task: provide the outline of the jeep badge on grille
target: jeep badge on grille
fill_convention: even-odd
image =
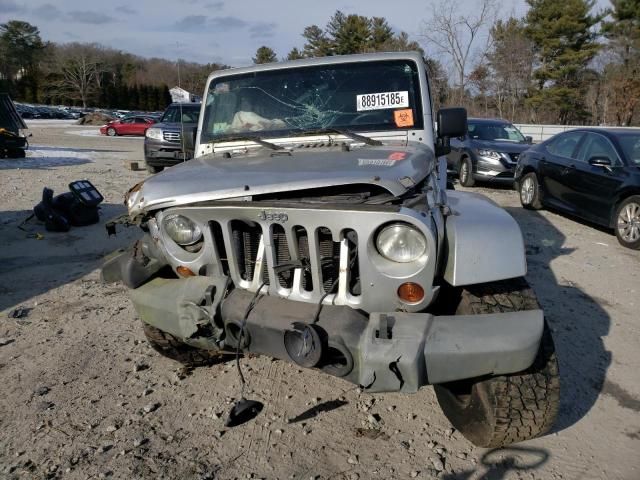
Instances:
[[[264,210],[258,215],[259,220],[271,222],[284,223],[288,221],[288,216],[286,213],[274,212],[268,212]]]

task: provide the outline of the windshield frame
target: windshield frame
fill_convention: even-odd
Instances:
[[[210,144],[228,141],[225,139],[240,136],[250,137],[254,136],[265,139],[276,138],[290,138],[304,136],[306,131],[322,130],[321,125],[300,127],[296,128],[289,126],[283,129],[269,129],[250,131],[231,132],[223,134],[215,134],[205,131],[205,127],[212,125],[211,114],[208,105],[208,96],[216,84],[253,77],[265,75],[284,75],[287,70],[297,69],[304,70],[314,70],[347,68],[362,65],[398,63],[403,62],[411,66],[413,77],[413,90],[414,94],[410,99],[410,106],[414,111],[414,125],[407,127],[392,126],[394,123],[386,124],[345,125],[339,124],[328,127],[356,132],[396,132],[405,134],[409,131],[424,131],[427,127],[428,120],[424,111],[425,95],[429,94],[422,91],[423,72],[420,71],[421,66],[412,55],[399,56],[394,55],[372,60],[337,61],[332,57],[326,57],[330,60],[326,62],[306,62],[302,61],[269,65],[273,68],[252,68],[238,69],[237,73],[223,73],[211,75],[207,83],[198,130],[198,144]]]
[[[180,123],[180,121],[168,121],[167,115],[175,110],[181,109],[184,110],[191,110],[196,113],[198,119],[194,122],[184,122],[187,123],[198,123],[201,112],[201,104],[193,103],[186,103],[181,105],[179,104],[169,106],[165,111],[160,119],[160,123]]]
[[[518,128],[513,124],[509,122],[505,121],[495,121],[485,120],[469,119],[468,121],[467,134],[468,138],[475,141],[494,142],[506,142],[516,144],[521,144],[526,143],[526,138]],[[512,128],[521,136],[521,140],[499,139],[491,139],[475,138],[471,137],[471,133],[468,128],[472,125],[476,126],[480,126],[501,127]]]

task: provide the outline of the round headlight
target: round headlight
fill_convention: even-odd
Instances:
[[[171,239],[178,244],[184,246],[193,244],[199,241],[202,236],[202,232],[199,226],[186,217],[177,214],[168,216],[163,220],[164,229]]]
[[[422,233],[415,228],[407,224],[401,223],[394,223],[383,228],[378,234],[376,241],[376,246],[379,253],[385,258],[394,262],[403,263],[407,263],[415,261],[424,255],[427,247],[426,243],[426,239]]]

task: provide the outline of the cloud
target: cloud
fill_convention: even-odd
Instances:
[[[273,22],[268,23],[266,22],[260,22],[253,25],[249,28],[250,36],[252,38],[269,38],[274,36],[277,24]]]
[[[52,20],[59,18],[63,14],[54,4],[46,3],[38,7],[34,7],[32,10],[32,14],[37,17]]]
[[[190,32],[207,30],[212,31],[224,31],[246,27],[248,23],[240,18],[231,16],[217,17],[212,17],[210,18],[205,15],[187,15],[173,24],[173,29],[182,32]]]
[[[116,7],[115,10],[121,13],[123,13],[127,15],[134,15],[138,13],[138,11],[126,5],[123,5]]]
[[[68,13],[72,20],[79,23],[83,23],[97,25],[109,23],[114,21],[115,19],[108,15],[99,12],[89,11],[72,11]]]
[[[222,9],[224,6],[224,2],[222,1],[217,1],[215,2],[210,2],[203,4],[203,7],[211,9]]]
[[[213,17],[210,23],[212,27],[218,30],[228,30],[240,28],[247,26],[247,22],[237,17],[227,16],[222,17]]]
[[[175,23],[174,27],[177,31],[186,32],[200,29],[206,25],[207,21],[207,17],[204,15],[190,15],[184,17]]]
[[[25,8],[19,5],[11,0],[0,0],[0,12],[5,13],[17,13],[24,12]]]

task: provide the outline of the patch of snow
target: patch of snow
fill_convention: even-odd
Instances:
[[[28,128],[30,125],[37,126],[74,126],[78,120],[76,119],[26,119],[24,120]]]
[[[65,134],[94,137],[106,137],[106,135],[101,134],[99,130],[100,127],[95,127],[92,129],[86,129],[70,131],[64,131]],[[114,139],[144,139],[144,136],[115,136],[113,137],[107,137]]]
[[[40,149],[32,146],[26,153],[26,158],[20,159],[4,159],[0,160],[0,170],[7,169],[44,169],[61,166],[78,165],[93,162],[101,152],[95,151],[80,151],[68,148],[53,149],[55,148]]]

